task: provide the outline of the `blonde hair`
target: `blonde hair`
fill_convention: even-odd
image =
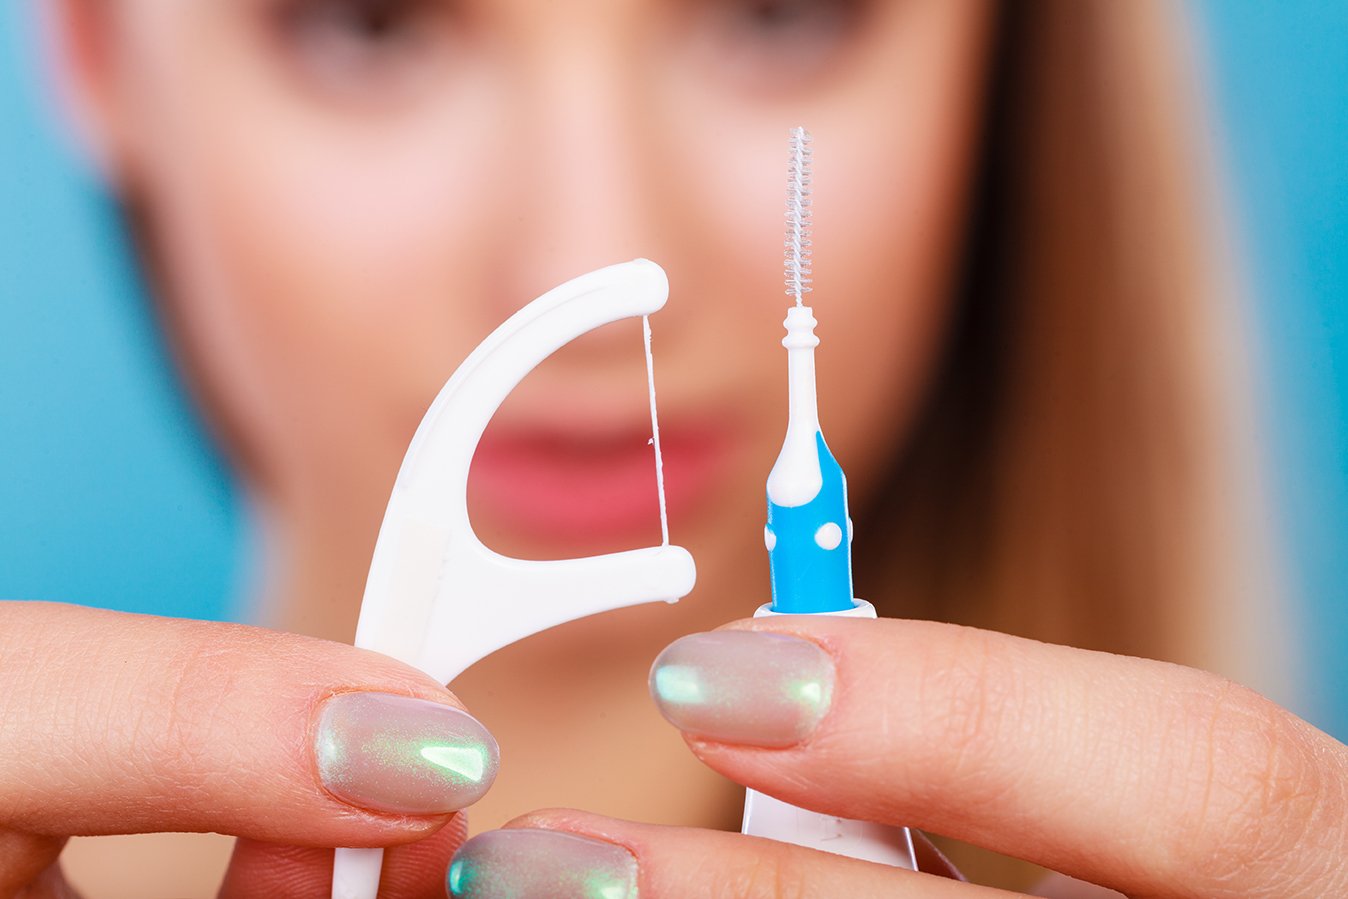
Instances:
[[[992,74],[982,167],[967,251],[960,311],[937,384],[890,480],[857,530],[859,570],[859,595],[898,597],[891,613],[952,620],[1079,646],[1168,659],[1269,679],[1285,662],[1274,640],[1256,653],[1270,670],[1254,675],[1252,633],[1268,623],[1251,601],[1270,596],[1252,525],[1257,502],[1244,397],[1238,299],[1226,277],[1217,196],[1185,24],[1167,0],[1037,0],[1005,4]]]

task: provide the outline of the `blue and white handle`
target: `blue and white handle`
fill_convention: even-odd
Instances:
[[[755,618],[794,614],[810,614],[860,618],[876,618],[873,605],[853,597],[851,550],[852,527],[848,513],[845,475],[825,443],[819,426],[815,382],[814,351],[819,342],[813,331],[816,323],[809,306],[797,305],[788,310],[784,346],[788,349],[789,419],[784,445],[767,480],[768,520],[764,535],[770,562],[773,601],[758,608]],[[916,870],[910,829],[847,819],[802,809],[750,789],[747,793],[741,832],[859,859]]]
[[[833,816],[802,809],[753,790],[747,790],[742,828],[743,833],[863,860],[917,870],[910,828],[891,826]],[[839,617],[876,618],[873,605],[863,600],[854,600],[855,604],[851,609],[833,612],[815,613]],[[771,604],[765,604],[756,611],[755,618],[784,614],[772,611]]]

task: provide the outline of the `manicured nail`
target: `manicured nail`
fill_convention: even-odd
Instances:
[[[508,829],[487,832],[468,840],[455,854],[447,873],[447,889],[452,899],[636,899],[638,887],[638,869],[635,857],[621,846],[564,832],[539,829]]]
[[[346,802],[371,810],[402,814],[441,814],[467,807],[487,792],[498,771],[499,751],[495,739],[476,719],[452,706],[400,695],[369,692],[335,694],[322,705],[317,722],[314,746],[320,778],[329,791]]]
[[[650,688],[661,712],[668,721],[687,734],[716,741],[766,747],[791,747],[809,735],[827,712],[832,696],[835,674],[831,657],[815,643],[794,637],[754,631],[719,631],[683,637],[668,646],[655,661],[650,676]]]

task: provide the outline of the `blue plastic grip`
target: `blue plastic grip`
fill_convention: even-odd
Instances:
[[[847,610],[854,607],[851,560],[850,523],[848,518],[845,475],[828,448],[821,433],[816,431],[816,443],[823,483],[817,495],[804,505],[790,507],[777,505],[769,499],[767,521],[773,612],[789,614],[809,614]]]

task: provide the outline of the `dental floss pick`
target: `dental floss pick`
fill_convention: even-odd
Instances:
[[[446,684],[475,662],[510,643],[562,623],[612,609],[656,601],[674,602],[691,592],[697,572],[688,550],[669,544],[658,437],[648,315],[665,306],[669,285],[663,269],[649,260],[639,259],[588,273],[551,290],[516,312],[469,355],[442,388],[416,431],[400,468],[377,540],[362,603],[355,644],[406,661]],[[634,316],[643,316],[663,540],[660,546],[561,561],[524,561],[500,555],[478,541],[468,516],[466,489],[470,463],[483,432],[503,400],[532,369],[565,344],[603,325]],[[333,899],[376,899],[382,864],[382,849],[338,849],[334,857]]]
[[[811,137],[800,127],[792,130],[786,211],[788,225],[785,246],[786,293],[794,298],[784,323],[787,333],[782,342],[788,353],[789,414],[786,438],[767,481],[768,519],[764,534],[770,565],[773,601],[758,608],[755,618],[789,614],[820,614],[841,617],[876,618],[873,605],[853,597],[850,546],[852,538],[844,474],[825,443],[818,421],[814,358],[816,319],[802,298],[811,290],[810,191]],[[798,808],[764,794],[748,789],[741,832],[851,857],[916,870],[911,832],[906,828],[851,820]]]

